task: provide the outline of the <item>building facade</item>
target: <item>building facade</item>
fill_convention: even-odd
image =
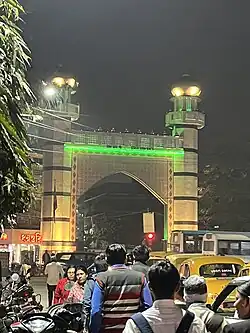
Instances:
[[[75,251],[77,204],[79,198],[88,190],[110,175],[120,173],[132,178],[142,185],[164,205],[164,234],[162,238],[169,241],[172,230],[198,230],[198,130],[205,126],[205,115],[198,109],[200,89],[188,76],[184,76],[181,81],[174,85],[171,92],[173,107],[166,115],[166,126],[172,131],[170,136],[136,134],[128,133],[117,133],[78,131],[72,129],[72,120],[76,119],[80,109],[67,101],[59,109],[47,111],[44,122],[49,126],[53,126],[61,130],[51,132],[48,141],[44,143],[43,188],[41,223],[42,246],[53,251]]]

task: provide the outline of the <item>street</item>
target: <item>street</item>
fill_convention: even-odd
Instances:
[[[46,281],[46,277],[42,276],[40,277],[32,277],[31,280],[31,284],[34,289],[34,292],[37,294],[41,294],[41,302],[45,309],[46,308],[48,307],[47,290]]]

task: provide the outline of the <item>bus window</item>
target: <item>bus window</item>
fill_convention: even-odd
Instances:
[[[230,242],[229,245],[229,249],[228,254],[231,255],[239,255],[241,254],[240,247],[240,243],[238,242]]]
[[[241,255],[248,255],[249,257],[250,253],[250,242],[246,242],[242,241],[241,244]]]
[[[201,277],[202,276],[205,278],[221,278],[236,277],[238,274],[240,269],[240,265],[230,264],[224,263],[226,264],[209,264],[201,266],[199,272]]]
[[[184,235],[184,253],[195,253],[195,241],[194,236],[188,236]]]
[[[203,249],[204,251],[208,251],[212,252],[210,251],[215,251],[214,246],[214,241],[204,241],[203,244]]]

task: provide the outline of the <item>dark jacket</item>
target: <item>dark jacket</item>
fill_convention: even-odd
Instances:
[[[224,333],[250,333],[250,319],[246,320],[244,320],[240,322],[233,323],[225,326],[223,332]]]
[[[130,267],[134,270],[145,274],[145,275],[148,279],[148,272],[150,267],[143,263],[138,261],[139,262],[136,262]]]

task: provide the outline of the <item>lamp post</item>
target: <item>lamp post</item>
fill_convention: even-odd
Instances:
[[[68,113],[69,108],[69,104],[71,104],[71,96],[76,93],[76,89],[78,85],[74,77],[55,77],[47,82],[43,82],[43,88],[42,90],[43,100],[47,108],[54,109],[63,113]]]

